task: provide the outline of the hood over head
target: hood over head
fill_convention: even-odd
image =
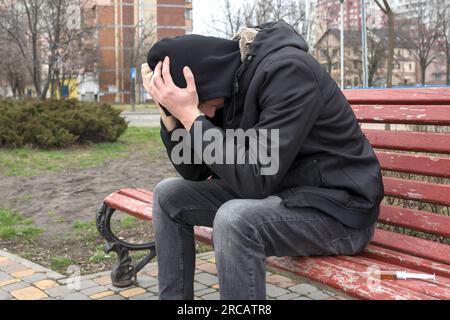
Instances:
[[[171,60],[171,74],[175,84],[183,89],[186,85],[182,69],[188,65],[193,72],[200,101],[206,101],[211,99],[224,97],[231,102],[225,105],[224,113],[228,125],[237,120],[234,116],[242,112],[245,95],[252,77],[259,63],[269,54],[286,46],[293,46],[307,52],[309,48],[303,37],[290,25],[283,20],[269,22],[256,26],[249,26],[240,30],[232,40],[195,34],[179,36],[174,38],[165,38],[155,43],[148,53],[147,62],[153,71],[158,62],[169,56]]]
[[[241,63],[240,54],[240,50],[238,41],[214,37],[191,34],[170,38],[165,38],[157,42],[150,50],[147,57],[147,62],[153,71],[159,61],[163,61],[166,56],[169,56],[171,63],[171,73],[174,83],[179,87],[184,88],[187,86],[182,69],[186,66],[190,67],[194,75],[200,102],[216,98],[226,98],[231,97],[233,84],[235,73]]]
[[[234,38],[239,40],[241,44],[241,51],[243,55],[243,61],[236,73],[233,88],[233,99],[230,105],[225,109],[226,120],[226,124],[230,126],[239,122],[244,107],[245,93],[246,93],[250,82],[260,62],[269,54],[287,46],[295,47],[303,51],[308,52],[309,48],[305,40],[293,27],[283,20],[273,22],[269,22],[256,26],[250,26],[241,30]],[[256,30],[258,32],[248,32],[248,29]]]

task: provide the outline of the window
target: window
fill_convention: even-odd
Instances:
[[[185,19],[188,20],[192,20],[193,16],[192,15],[192,9],[188,8],[189,9],[185,9]]]
[[[435,73],[434,76],[435,76],[435,80],[442,80],[442,74],[440,73]]]
[[[412,71],[412,63],[409,63],[409,71]]]

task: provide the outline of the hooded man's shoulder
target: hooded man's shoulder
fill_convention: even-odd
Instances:
[[[272,69],[277,66],[280,66],[288,64],[297,65],[301,67],[305,70],[313,73],[319,82],[323,77],[325,70],[315,58],[310,54],[296,47],[287,46],[273,52],[268,55],[263,59],[258,67],[262,71]]]

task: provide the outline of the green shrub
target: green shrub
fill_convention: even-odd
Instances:
[[[43,148],[57,148],[66,147],[75,143],[84,143],[115,142],[124,132],[127,128],[127,123],[120,115],[119,111],[106,104],[80,102],[76,100],[48,100],[44,101],[33,99],[18,100],[12,99],[0,99],[0,147],[19,147],[27,145]]]

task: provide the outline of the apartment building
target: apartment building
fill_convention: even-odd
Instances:
[[[129,103],[134,96],[138,102],[143,92],[138,84],[133,96],[131,69],[136,67],[139,72],[140,64],[144,62],[146,53],[154,42],[165,37],[171,37],[192,33],[192,0],[93,0],[92,4],[98,29],[96,33],[96,37],[98,52],[98,59],[95,76],[98,82],[98,88],[97,99],[102,102],[115,103]]]
[[[329,29],[317,42],[314,47],[313,54],[336,82],[340,82],[340,29]],[[398,86],[411,85],[415,85],[418,81],[418,63],[410,51],[410,44],[397,34],[395,53],[395,60],[393,74],[393,84]],[[345,59],[345,88],[362,86],[361,38],[360,32],[353,30],[347,30],[345,33],[345,47],[344,51]],[[369,64],[373,65],[377,59],[377,68],[369,71],[371,79],[370,81],[372,86],[384,86],[387,69],[386,53],[378,52],[376,47],[372,47],[372,43],[369,39]],[[387,41],[388,34],[386,29],[375,29],[371,31],[370,36],[377,44],[381,41]]]

